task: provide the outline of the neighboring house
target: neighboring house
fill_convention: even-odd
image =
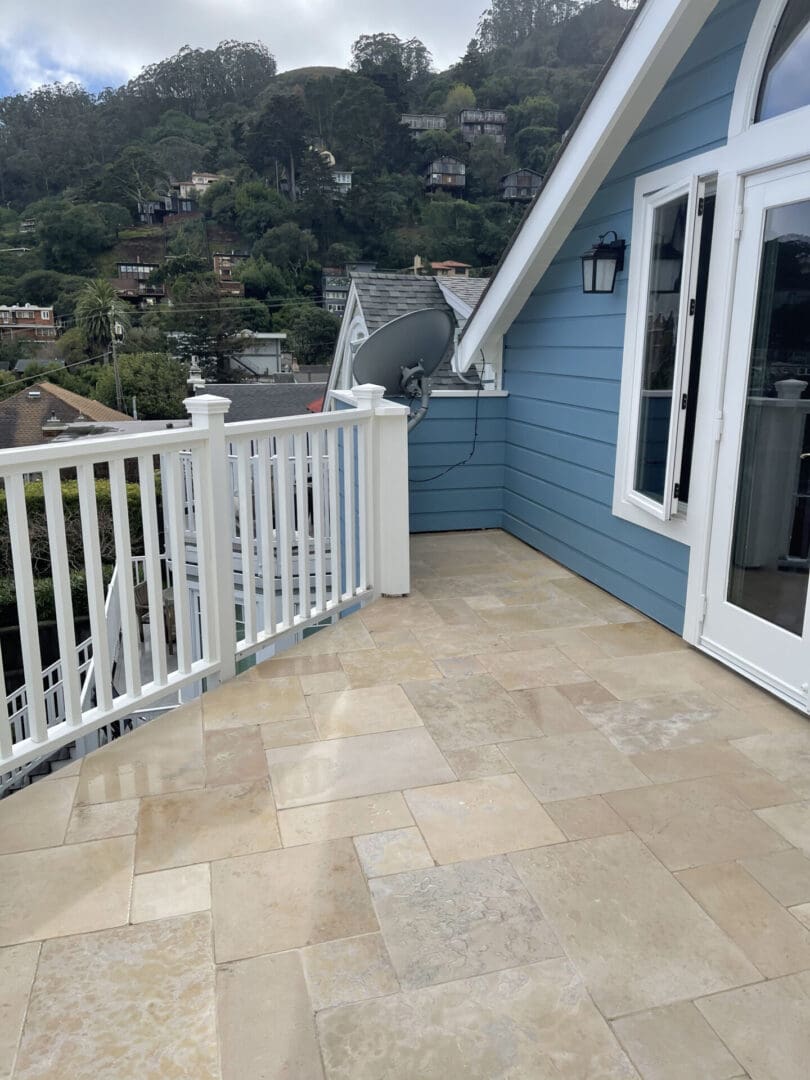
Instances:
[[[38,306],[27,303],[22,305],[0,305],[0,337],[9,337],[42,340],[57,337],[57,330],[52,306]]]
[[[322,298],[322,307],[342,318],[346,305],[351,281],[351,277],[347,269],[343,269],[336,267],[328,267],[323,270],[321,278]]]
[[[333,169],[332,176],[334,183],[340,196],[345,196],[351,191],[352,187],[353,174],[352,170]]]
[[[218,279],[222,282],[229,282],[234,280],[234,272],[236,268],[248,258],[247,253],[231,251],[232,252],[215,252],[212,257],[213,270]]]
[[[509,173],[502,177],[500,183],[501,197],[506,200],[513,201],[531,201],[540,189],[543,181],[543,175],[531,169],[521,169]]]
[[[452,315],[458,328],[462,328],[487,284],[487,279],[463,278],[439,279],[434,277],[409,274],[376,273],[353,275],[346,310],[336,345],[328,389],[349,389],[353,386],[352,363],[354,353],[364,339],[400,315],[427,308],[442,308]],[[481,386],[477,374],[471,375],[472,384],[462,382],[450,369],[452,348],[431,380],[432,388],[459,391],[474,390]]]
[[[227,383],[223,384],[205,383],[197,387],[197,393],[214,395],[229,398],[231,406],[226,416],[226,423],[306,414],[310,405],[322,402],[326,389],[326,383]],[[321,411],[317,408],[309,411]]]
[[[233,277],[234,270],[249,257],[246,253],[231,252],[215,252],[212,257],[213,270],[218,280],[218,290],[220,295],[229,296],[243,297],[245,293],[244,283]]]
[[[426,262],[418,254],[414,258],[414,274],[433,274],[440,277],[463,276],[468,277],[471,269],[470,264],[451,260]]]
[[[810,9],[805,0],[648,0],[638,10],[548,174],[544,185],[460,338],[456,361],[461,370],[484,355],[503,372],[502,488],[487,518],[806,711],[810,706],[810,176]],[[482,519],[473,512],[453,519],[456,528],[481,527]],[[668,660],[653,665],[666,675]]]
[[[502,147],[506,141],[506,132],[507,116],[505,111],[494,109],[471,108],[463,110],[459,113],[458,122],[462,138],[469,145],[483,136],[491,137]]]
[[[167,296],[165,286],[152,283],[148,280],[152,273],[160,268],[158,263],[133,262],[135,263],[117,263],[118,276],[110,281],[119,298],[129,302],[139,309],[143,309],[160,303]]]
[[[257,332],[245,329],[236,336],[246,341],[246,345],[231,362],[230,367],[235,373],[244,375],[250,373],[260,378],[282,371],[282,355],[287,335],[285,333]]]
[[[181,199],[189,199],[198,200],[211,184],[231,179],[219,174],[192,171],[190,180],[180,182],[173,186],[177,191]]]
[[[446,116],[439,114],[421,114],[407,113],[401,115],[401,123],[406,126],[417,135],[427,131],[442,130],[446,130]]]
[[[428,191],[433,192],[440,190],[452,192],[463,192],[466,185],[466,165],[454,158],[442,157],[431,162],[428,168],[425,178],[425,186]]]
[[[37,225],[36,219],[21,219],[17,228],[19,233],[24,234],[35,233]]]
[[[35,383],[0,402],[0,449],[29,446],[45,442],[64,433],[66,426],[82,420],[105,423],[110,422],[116,424],[131,420],[127,415],[91,399],[79,395],[48,382],[44,381]]]

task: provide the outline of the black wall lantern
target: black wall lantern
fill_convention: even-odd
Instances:
[[[624,266],[625,241],[619,238],[615,231],[611,230],[604,234],[600,235],[594,247],[582,255],[582,269],[583,291],[587,293],[613,293],[617,274]],[[612,235],[614,240],[606,241],[607,237]]]

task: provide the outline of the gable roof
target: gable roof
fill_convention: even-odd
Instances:
[[[427,308],[443,309],[453,318],[457,327],[462,327],[474,303],[484,287],[485,279],[458,278],[458,280],[411,274],[376,273],[352,275],[352,285],[369,335],[401,315]],[[440,365],[429,380],[433,389],[473,390],[481,387],[476,376],[472,384],[463,383],[452,371],[452,343]],[[451,291],[457,299],[455,303],[449,303],[444,291],[452,282],[453,286],[465,283],[470,285],[468,302],[454,286]]]
[[[500,339],[516,317],[643,118],[719,0],[641,0],[608,63],[602,71],[550,167],[541,190],[535,198],[502,257],[496,271],[465,326],[458,345],[457,369],[466,371],[481,349],[497,351]]]
[[[100,422],[119,422],[132,420],[127,415],[91,399],[65,389],[47,381],[42,381],[28,386],[0,403],[0,448],[22,447],[39,444],[45,441],[43,426],[53,414],[63,423],[74,422],[81,414],[88,420]]]

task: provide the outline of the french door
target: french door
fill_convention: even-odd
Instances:
[[[724,410],[724,434],[720,446],[702,644],[805,709],[810,705],[810,414],[810,161],[789,170],[756,176],[747,182],[729,344]]]

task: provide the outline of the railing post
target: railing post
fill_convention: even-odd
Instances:
[[[236,642],[234,576],[231,530],[233,495],[230,482],[224,420],[232,402],[226,398],[204,394],[185,399],[184,404],[191,417],[193,429],[207,431],[207,468],[204,476],[194,475],[194,483],[203,486],[201,505],[195,497],[195,514],[199,551],[201,529],[205,531],[204,545],[207,550],[205,560],[200,559],[199,571],[201,592],[207,604],[210,627],[203,626],[203,648],[205,652],[207,636],[206,630],[215,629],[219,664],[219,681],[227,681],[235,676]],[[204,517],[201,521],[201,507]]]
[[[407,421],[409,413],[407,406],[384,400],[384,388],[371,384],[355,386],[353,392],[359,407],[368,407],[372,410],[370,449],[370,504],[368,512],[372,536],[372,585],[377,595],[400,596],[410,593],[408,465]]]

